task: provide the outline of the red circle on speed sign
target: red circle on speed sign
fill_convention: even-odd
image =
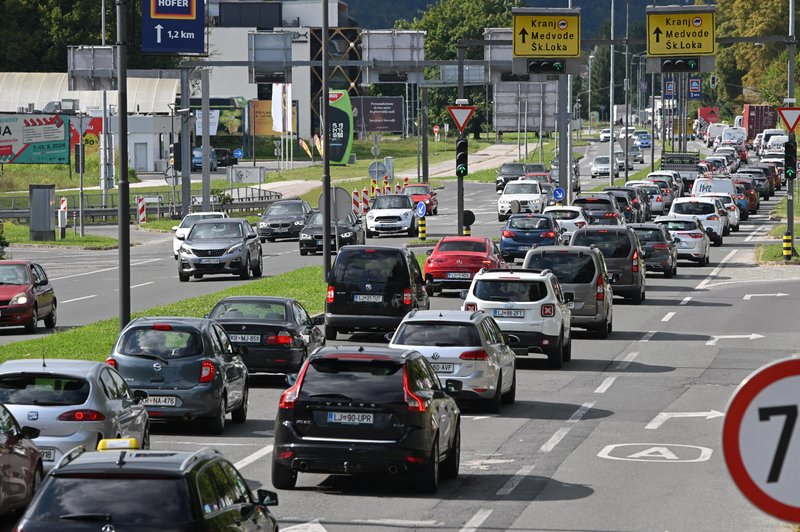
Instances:
[[[438,125],[434,125],[433,128],[433,132],[434,134],[438,134],[440,130],[440,129]]]
[[[729,471],[738,488],[751,502],[762,510],[780,519],[792,522],[800,522],[800,455],[800,427],[797,422],[800,405],[800,358],[790,358],[776,361],[755,371],[737,388],[728,406],[723,427],[722,441],[725,460]]]

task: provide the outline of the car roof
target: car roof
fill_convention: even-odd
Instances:
[[[305,200],[299,199],[279,199],[281,200],[276,200],[271,203],[270,205],[272,205],[280,203],[305,203]]]
[[[41,359],[37,358],[10,360],[0,364],[0,373],[21,372],[26,372],[47,373],[80,376],[85,376],[99,367],[103,367],[103,362],[83,360],[59,359],[50,359],[46,358]]]
[[[536,278],[534,279],[541,279],[545,278],[549,275],[554,275],[548,270],[544,270],[540,272],[535,270],[515,269],[496,269],[492,270],[480,270],[475,276],[475,278],[490,279],[496,279],[513,280],[514,278],[508,276],[520,276],[519,280]]]
[[[126,329],[129,327],[145,327],[157,324],[167,324],[200,329],[204,328],[214,321],[204,318],[168,316],[156,316],[154,317],[145,317],[139,318],[131,322]]]
[[[693,196],[691,197],[681,197],[674,199],[673,205],[677,203],[692,203],[696,202],[711,203],[715,203],[714,199],[707,196]]]
[[[543,246],[531,249],[527,252],[530,254],[541,254],[541,255],[557,253],[586,253],[594,255],[602,253],[598,248],[591,246],[564,245],[566,246]]]
[[[320,358],[330,355],[346,355],[348,354],[357,355],[361,358],[367,358],[371,355],[383,358],[389,357],[400,362],[419,352],[412,350],[402,350],[386,347],[382,347],[367,345],[361,345],[349,344],[351,345],[327,346],[321,347],[309,355],[309,359]]]
[[[0,260],[0,265],[31,265],[32,263],[31,261],[21,260]]]
[[[574,205],[563,205],[561,206],[553,205],[545,208],[544,212],[542,213],[546,214],[551,211],[562,210],[580,211],[581,212],[583,211],[583,207]]]
[[[207,459],[223,457],[216,451],[208,448],[204,448],[197,451],[142,450],[108,451],[84,451],[79,447],[66,454],[62,460],[52,471],[53,476],[80,474],[102,473],[117,474],[122,470],[126,473],[153,474],[175,478],[181,478],[186,470],[197,464],[204,463]]]
[[[676,220],[683,221],[690,221],[699,222],[699,218],[695,215],[674,214],[666,216],[660,216],[654,219],[654,223],[658,223],[662,221]]]
[[[445,236],[441,238],[440,242],[445,240],[449,242],[473,242],[484,243],[487,239],[486,237],[474,236]]]
[[[474,323],[486,315],[484,312],[478,311],[442,310],[417,310],[419,311],[409,313],[403,320],[403,322],[425,321],[425,322],[434,321],[455,322]]]
[[[194,212],[187,214],[184,218],[191,216],[204,215],[225,215],[226,213],[218,211],[201,211],[199,212]]]
[[[662,227],[658,224],[654,223],[633,223],[626,225],[629,227],[635,230],[636,229],[659,229]]]
[[[297,301],[295,299],[275,296],[256,296],[244,295],[242,296],[228,296],[220,300],[218,303],[225,301],[253,302],[270,303],[281,303],[286,304]]]

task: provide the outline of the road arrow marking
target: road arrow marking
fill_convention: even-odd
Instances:
[[[708,412],[663,412],[659,414],[649,422],[645,428],[648,429],[657,429],[664,423],[671,418],[692,418],[696,417],[699,418],[712,419],[725,416],[724,412],[712,410]]]
[[[707,341],[705,345],[710,346],[718,345],[717,344],[720,339],[746,339],[753,340],[763,338],[765,336],[753,333],[749,335],[731,335],[711,336],[711,339]]]
[[[790,294],[782,293],[773,293],[771,294],[747,294],[743,296],[743,300],[748,301],[752,299],[754,297],[784,297],[789,295]]]
[[[653,33],[655,36],[655,42],[658,43],[660,42],[660,37],[662,33],[662,30],[659,28],[661,27],[656,27]]]
[[[162,41],[161,34],[162,36],[162,30],[165,28],[159,24],[154,27],[156,31],[157,35],[156,36],[156,43],[160,44]]]

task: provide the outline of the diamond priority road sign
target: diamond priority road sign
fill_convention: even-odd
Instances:
[[[513,20],[512,36],[513,40],[512,57],[538,58],[557,58],[580,57],[580,10],[576,9],[516,8],[512,10]]]
[[[200,54],[205,53],[205,0],[145,0],[142,6],[142,36],[141,51],[151,53],[162,53],[173,54],[177,53]]]
[[[646,14],[647,24],[647,55],[661,57],[711,55],[715,55],[715,14],[713,8],[698,5],[699,9],[693,9],[692,6],[668,7],[651,7],[647,8]]]

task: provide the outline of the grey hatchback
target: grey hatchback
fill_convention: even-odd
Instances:
[[[136,319],[127,325],[120,335],[112,353],[106,362],[115,367],[132,389],[146,391],[148,396],[141,403],[146,406],[151,422],[170,419],[205,420],[212,435],[224,432],[226,416],[230,412],[235,423],[245,423],[247,416],[249,390],[247,368],[239,354],[234,349],[221,325],[210,319],[173,317],[150,317]],[[245,352],[246,347],[239,347],[240,352]]]
[[[187,282],[192,274],[197,280],[208,274],[233,274],[247,280],[251,275],[260,277],[263,270],[262,250],[257,234],[246,219],[238,218],[228,219],[209,219],[196,222],[180,247],[178,253],[178,274],[180,282]],[[181,239],[180,234],[175,237]]]

